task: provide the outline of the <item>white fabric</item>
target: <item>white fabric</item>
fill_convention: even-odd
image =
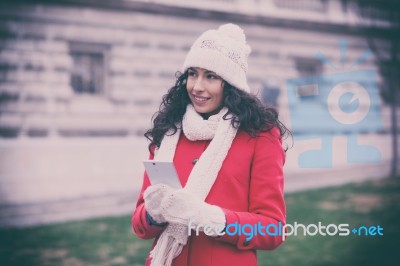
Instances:
[[[248,65],[247,61],[251,50],[250,46],[246,44],[246,38],[242,29],[237,25],[229,23],[221,26],[216,30],[209,30],[205,32],[195,41],[185,59],[183,66],[183,71],[186,71],[190,67],[200,67],[214,72],[220,76],[226,81],[237,88],[250,93],[250,89],[247,83],[246,73],[248,70]]]
[[[217,115],[210,116],[208,120],[204,120],[195,110],[190,103],[187,107],[182,123],[183,132],[189,140],[207,140],[212,139],[209,145],[200,157],[191,172],[183,191],[193,194],[201,200],[204,201],[214,183],[220,169],[234,138],[235,138],[237,131],[231,124],[231,118],[230,114],[225,121],[222,117],[227,113],[227,108],[223,108]],[[178,223],[171,223],[165,229],[158,240],[156,245],[150,254],[152,258],[151,265],[162,266],[166,265],[168,266],[172,264],[172,260],[179,255],[182,250],[183,246],[187,244],[188,237],[188,233],[187,225]],[[155,160],[173,160],[176,147],[181,133],[179,129],[174,135],[167,133],[162,141],[160,148],[156,153]]]
[[[156,184],[151,186],[150,186],[145,190],[143,195],[145,207],[146,210],[153,219],[154,220],[158,223],[162,223],[167,222],[162,214],[161,201],[164,197],[170,194],[170,193],[173,189],[170,187],[164,184]]]
[[[164,219],[170,223],[176,223],[186,225],[190,223],[192,227],[191,229],[196,229],[199,227],[199,231],[203,231],[205,225],[214,227],[215,228],[223,228],[226,222],[225,215],[223,211],[220,207],[206,203],[195,195],[194,195],[183,190],[172,190],[169,194],[164,197],[160,205],[161,212]]]

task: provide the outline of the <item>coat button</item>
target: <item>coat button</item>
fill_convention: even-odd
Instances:
[[[192,161],[192,162],[194,166],[198,161],[200,159],[196,158]]]

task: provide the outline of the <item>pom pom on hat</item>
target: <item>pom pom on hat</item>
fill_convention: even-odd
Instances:
[[[222,25],[218,28],[218,32],[219,32],[222,34],[224,34],[240,42],[244,43],[246,42],[246,38],[243,29],[236,25],[231,23]]]
[[[216,30],[209,30],[205,32],[195,41],[186,57],[183,67],[183,71],[185,71],[190,67],[198,67],[213,71],[220,76],[226,81],[237,88],[247,92],[250,92],[247,82],[246,74],[248,67],[248,63],[247,62],[251,49],[246,43],[246,37],[242,29],[234,24],[230,23],[222,25]]]

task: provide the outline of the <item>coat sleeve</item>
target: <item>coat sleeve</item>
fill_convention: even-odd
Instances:
[[[149,224],[146,218],[146,210],[144,204],[143,193],[150,184],[150,181],[148,177],[146,171],[144,174],[142,187],[136,204],[136,208],[132,216],[132,226],[135,233],[139,238],[145,239],[149,239],[154,238],[161,234],[163,230],[164,230],[166,226],[158,226]],[[149,157],[150,160],[154,159],[152,153]]]
[[[270,250],[279,246],[283,241],[281,235],[271,236],[267,234],[263,235],[258,232],[255,233],[254,225],[259,225],[266,226],[271,225],[268,230],[273,234],[277,231],[273,228],[278,228],[286,223],[286,208],[284,200],[284,184],[283,167],[285,160],[285,153],[282,148],[282,144],[278,129],[275,128],[269,132],[260,134],[257,138],[254,154],[252,160],[249,190],[249,203],[248,212],[242,212],[223,209],[225,213],[227,225],[236,223],[239,225],[249,224],[254,227],[245,229],[248,234],[235,235],[231,236],[226,233],[216,240],[227,242],[236,245],[238,249],[244,250],[251,249],[263,249]],[[249,234],[252,230],[253,237],[249,240]],[[260,231],[266,232],[265,228]]]

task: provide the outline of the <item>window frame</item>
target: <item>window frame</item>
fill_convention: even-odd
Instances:
[[[108,82],[109,58],[110,52],[110,45],[106,44],[89,42],[71,41],[69,44],[69,54],[72,60],[72,68],[75,68],[75,65],[73,55],[74,53],[91,54],[97,54],[102,56],[103,62],[101,69],[101,84],[102,82],[101,88],[94,93],[81,92],[77,92],[74,88],[72,83],[73,69],[71,69],[70,74],[70,85],[73,91],[74,95],[78,96],[82,96],[103,97],[108,98],[110,93],[108,87],[109,89]]]

